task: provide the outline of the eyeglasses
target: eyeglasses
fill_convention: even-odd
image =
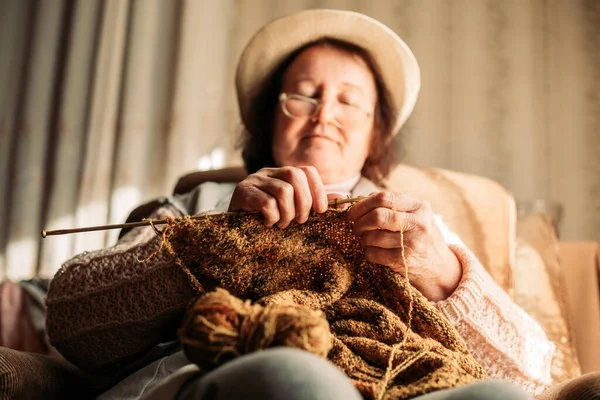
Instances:
[[[316,117],[320,110],[324,105],[329,103],[309,97],[297,94],[280,93],[279,100],[283,111],[288,117],[296,119]],[[357,129],[362,127],[373,114],[363,110],[356,105],[336,102],[330,103],[333,108],[333,123],[340,128],[345,129]]]

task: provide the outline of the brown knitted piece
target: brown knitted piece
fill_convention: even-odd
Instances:
[[[218,287],[224,288],[236,297],[266,306],[290,302],[313,309],[322,309],[328,320],[333,338],[333,346],[327,357],[348,375],[365,398],[406,399],[437,390],[458,386],[486,377],[484,370],[468,352],[466,345],[453,326],[416,290],[400,275],[385,267],[367,262],[343,212],[331,210],[323,214],[313,214],[306,224],[295,224],[283,230],[264,227],[261,216],[251,214],[214,216],[200,220],[193,220],[188,217],[177,219],[167,228],[165,246],[183,268],[191,272],[193,282],[200,294]],[[406,326],[411,300],[413,309],[410,326]]]

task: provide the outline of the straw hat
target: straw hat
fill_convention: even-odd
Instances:
[[[393,108],[397,116],[393,124],[395,135],[410,115],[415,105],[420,87],[420,73],[417,61],[408,46],[389,28],[375,19],[356,12],[335,10],[316,9],[303,11],[276,19],[261,28],[252,38],[241,55],[236,72],[236,86],[238,103],[243,123],[248,126],[251,103],[270,75],[292,52],[306,44],[325,37],[333,38],[351,43],[363,48],[370,53],[380,72],[382,80],[391,95]]]

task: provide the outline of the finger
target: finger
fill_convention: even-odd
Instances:
[[[413,212],[424,206],[421,201],[406,195],[398,193],[386,192],[377,192],[371,194],[366,198],[356,203],[348,212],[347,218],[351,221],[355,221],[362,217],[375,208],[381,207],[404,212]]]
[[[293,195],[294,207],[294,213],[292,219],[287,220],[282,213],[282,219],[278,225],[282,228],[286,228],[293,219],[300,223],[304,223],[308,219],[311,208],[313,202],[308,178],[304,170],[300,168],[292,167],[278,168],[272,176],[291,185]]]
[[[363,248],[370,247],[377,247],[387,249],[394,249],[401,248],[404,243],[404,246],[407,240],[406,235],[404,235],[399,232],[395,232],[384,230],[365,231],[360,237],[360,243]]]
[[[279,207],[275,198],[257,187],[243,182],[236,187],[229,207],[229,211],[259,211],[264,217],[264,224],[270,227],[280,220],[280,216]]]
[[[369,211],[366,215],[365,215],[356,220],[353,225],[353,232],[360,238],[366,231],[382,230],[394,232],[407,231],[414,229],[417,223],[415,214],[404,212],[398,212],[388,208],[379,207]]]
[[[276,204],[278,208],[280,218],[276,222],[277,226],[281,228],[287,227],[291,221],[295,218],[296,214],[295,205],[295,194],[294,187],[287,182],[277,179],[269,179],[264,181],[262,185],[258,188],[271,196],[276,200]]]
[[[402,263],[402,257],[400,249],[387,249],[376,247],[369,246],[364,249],[365,258],[370,262],[390,267],[394,270],[398,272],[404,272],[404,266]],[[401,269],[397,267],[401,265]]]
[[[289,183],[282,179],[279,179],[277,175],[281,175],[281,169],[271,168],[264,168],[249,176],[237,186],[230,204],[230,209],[232,207],[249,211],[260,211],[265,218],[265,225],[270,226],[276,223],[279,227],[286,227],[295,216],[294,195],[294,189]],[[273,210],[277,208],[277,213]]]
[[[327,195],[325,190],[321,179],[315,167],[311,166],[298,167],[303,170],[306,175],[308,182],[309,187],[312,198],[312,207],[316,212],[321,213],[325,212],[328,208]]]

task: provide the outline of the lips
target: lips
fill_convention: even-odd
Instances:
[[[338,145],[339,147],[340,143],[340,142],[335,140],[332,138],[328,136],[316,134],[310,134],[303,137],[302,140],[312,140],[321,139],[329,141]]]

